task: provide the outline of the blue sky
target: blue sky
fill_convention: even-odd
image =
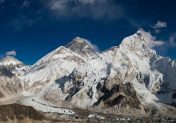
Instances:
[[[102,51],[107,49],[112,46],[120,44],[123,38],[136,32],[140,27],[157,40],[165,43],[155,47],[158,53],[164,56],[168,56],[176,60],[176,18],[175,14],[176,10],[176,1],[172,0],[102,0],[0,0],[0,57],[8,55],[14,55],[26,64],[33,64],[37,60],[49,52],[62,45],[64,45],[77,36],[88,39]]]

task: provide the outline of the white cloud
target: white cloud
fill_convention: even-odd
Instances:
[[[76,40],[80,41],[78,40],[84,41],[93,49],[98,52],[99,52],[99,48],[94,44],[89,41],[89,40],[82,38],[81,38],[77,36],[76,39]]]
[[[30,6],[30,2],[28,0],[24,0],[23,4],[22,4],[21,8],[26,8]]]
[[[5,0],[0,0],[0,4],[1,4],[5,2]]]
[[[86,4],[91,4],[97,1],[95,0],[78,0],[78,1],[83,3]],[[103,1],[105,0],[101,0]]]
[[[172,33],[167,41],[165,41],[164,46],[163,44],[160,48],[159,46],[158,49],[157,49],[159,53],[165,56],[168,56],[168,52],[169,54],[171,50],[172,51],[171,49],[175,49],[176,47],[176,33],[173,33],[173,35]]]
[[[165,42],[163,41],[159,41],[155,39],[157,38],[150,33],[151,32],[146,32],[145,30],[141,28],[142,29],[139,29],[143,36],[146,41],[147,41],[148,47],[152,48],[163,45]]]
[[[156,50],[159,54],[163,55],[167,55],[168,53],[169,51],[170,53],[170,49],[172,49],[176,48],[176,33],[172,33],[169,38],[170,39],[168,39],[165,41],[160,40],[158,41],[155,35],[154,37],[150,32],[147,32],[143,29],[139,29],[141,32],[144,38],[147,42],[148,46],[149,47]]]
[[[16,51],[14,50],[10,51],[7,51],[5,55],[8,56],[16,56]]]
[[[36,20],[32,18],[30,18],[24,15],[19,16],[18,18],[14,18],[11,22],[12,25],[15,30],[20,30],[24,28],[25,27],[29,28],[29,27],[33,26],[36,22]]]
[[[167,23],[163,21],[157,21],[157,23],[152,27],[155,29],[167,28]]]
[[[87,44],[93,49],[98,52],[99,52],[99,50],[98,46],[97,46],[89,41],[90,40],[86,40]]]
[[[167,28],[167,23],[163,21],[158,20],[160,21],[156,21],[158,22],[152,27],[157,35],[159,33],[163,30],[160,29]]]
[[[174,34],[172,34],[169,38],[169,43],[170,47],[174,48],[175,46],[176,48],[176,33]]]
[[[123,11],[122,7],[116,4],[111,0],[48,0],[48,7],[51,12],[57,17],[61,19],[62,18],[87,18],[96,20],[101,19],[109,19],[109,20],[121,18],[123,14],[122,15]]]

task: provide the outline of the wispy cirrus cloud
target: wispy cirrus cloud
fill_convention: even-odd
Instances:
[[[13,51],[8,51],[4,54],[7,56],[16,56],[16,54],[17,54],[15,50],[11,50]]]
[[[5,0],[0,0],[0,4],[1,4],[5,2]]]
[[[175,48],[176,46],[176,33],[172,34],[171,34],[169,38],[169,43],[170,47]]]
[[[163,46],[161,45],[165,44],[165,42],[160,40],[157,40],[155,35],[154,37],[150,32],[148,32],[141,28],[142,29],[139,29],[143,36],[146,41],[147,41],[148,47],[153,48],[160,46]]]
[[[21,6],[22,10],[24,8],[30,7],[30,2],[28,0],[24,0],[24,1]]]
[[[170,32],[169,36],[167,37],[169,37],[165,42],[165,47],[168,48],[175,48],[176,46],[176,33],[172,32]],[[163,30],[161,29],[167,28],[168,32],[169,30],[169,28],[167,22],[163,21],[157,21],[157,23],[152,27],[154,30],[156,34],[157,32],[157,34],[161,32]]]
[[[155,25],[152,26],[153,30],[154,28],[155,33],[160,33],[163,28],[167,28],[167,22],[158,20]]]
[[[18,53],[14,50],[9,50],[11,51],[7,51],[3,54],[0,54],[0,59],[5,57],[8,56],[16,56],[17,54]]]
[[[167,22],[161,21],[157,21],[157,23],[153,26],[151,30],[150,30],[151,32],[146,32],[145,30],[141,29],[144,37],[145,37],[147,41],[148,39],[148,43],[149,47],[150,47],[156,50],[160,55],[167,56],[172,50],[176,48],[176,34],[175,32],[171,32],[169,29]],[[166,38],[163,40],[161,40],[157,41],[156,39],[160,38],[162,39],[162,36],[160,36],[164,33],[161,33],[162,29],[166,28],[165,29],[167,28],[167,32],[168,32],[170,33],[165,35]],[[156,33],[150,33],[153,32],[154,31]]]
[[[40,15],[40,12],[42,12],[42,8],[40,8],[42,5],[39,7],[33,7],[35,4],[35,2],[30,0],[21,0],[17,2],[18,1],[10,0],[0,0],[0,5],[2,1],[2,10],[4,11],[0,11],[0,16],[2,20],[4,20],[2,24],[0,25],[5,28],[9,28],[16,31],[19,31],[23,29],[30,28],[36,24],[40,20],[43,15]],[[13,11],[13,13],[11,16],[11,11]],[[38,3],[37,5],[39,6],[40,4]]]
[[[21,17],[13,18],[15,19],[11,21],[11,23],[15,30],[20,30],[24,28],[25,27],[31,27],[34,23],[35,25],[35,20],[24,15],[19,16]]]
[[[157,21],[157,23],[152,27],[158,29],[163,28],[167,28],[167,23],[163,21]]]
[[[120,18],[123,16],[123,8],[119,5],[118,5],[112,0],[48,0],[48,4],[47,5],[49,10],[57,17],[61,19],[62,18],[86,18],[96,20],[103,19],[107,19],[112,20]]]

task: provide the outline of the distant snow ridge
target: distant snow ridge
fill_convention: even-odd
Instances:
[[[35,107],[41,110],[45,101],[51,103],[58,103],[64,106],[68,103],[77,107],[87,108],[92,106],[107,107],[121,107],[142,109],[143,106],[152,104],[156,105],[160,102],[172,105],[176,103],[176,86],[175,82],[176,78],[176,62],[168,58],[157,55],[156,51],[148,47],[148,42],[139,30],[137,33],[125,38],[119,46],[115,46],[103,52],[97,52],[95,48],[85,39],[77,37],[65,46],[62,46],[49,53],[38,61],[33,65],[29,67],[18,61],[13,58],[8,57],[0,61],[0,68],[6,67],[19,82],[21,88],[20,91],[23,96],[30,96],[30,105]],[[6,86],[6,84],[12,81],[9,76],[8,80],[4,79],[3,71],[1,71],[0,78],[3,78],[4,84],[0,86],[3,88],[11,88],[10,86]],[[7,93],[2,89],[0,87],[0,95],[10,95],[16,93],[16,90],[12,93],[7,91],[9,89],[6,89]],[[31,100],[31,98],[40,99],[37,101]],[[27,103],[28,98],[26,98],[23,104]],[[51,108],[47,108],[48,111]],[[57,109],[51,109],[55,111]]]
[[[17,76],[21,76],[22,75],[26,72],[27,72],[30,66],[28,66],[23,63],[12,56],[8,56],[2,59],[0,59],[0,67],[4,67],[9,68],[12,72],[13,73],[17,75]]]
[[[0,66],[4,66],[15,65],[21,65],[23,63],[11,56],[8,56],[0,60]]]
[[[0,98],[7,98],[12,95],[14,95],[21,92],[22,91],[27,87],[24,82],[19,79],[19,76],[21,76],[27,71],[28,67],[29,66],[24,65],[23,63],[11,56],[8,56],[0,60]]]

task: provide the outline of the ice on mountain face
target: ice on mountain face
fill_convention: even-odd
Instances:
[[[95,46],[94,46],[91,44],[90,44],[88,40],[80,38],[81,37],[77,37],[75,38],[74,38],[72,42],[68,43],[65,47],[80,55],[82,57],[87,60],[90,59],[94,58],[98,58],[99,56],[99,55],[96,51]]]
[[[123,73],[131,71],[130,70],[130,69],[133,71],[145,73],[149,72],[150,66],[150,56],[151,58],[153,54],[154,55],[151,50],[146,47],[145,42],[144,40],[137,36],[137,34],[135,34],[133,35],[128,37],[123,40],[121,46],[120,44],[119,48],[116,48],[103,53],[102,56],[104,60],[108,59],[108,61],[106,62],[112,63],[113,67],[117,68],[118,69]]]
[[[120,45],[119,47],[115,47],[101,54],[102,59],[108,63],[111,63],[114,69],[118,70],[120,74],[121,79],[125,82],[132,82],[134,87],[138,94],[138,95],[142,97],[141,100],[144,104],[153,103],[158,98],[154,95],[160,90],[160,86],[162,82],[163,78],[163,74],[162,74],[157,70],[153,68],[152,69],[151,63],[153,59],[153,58],[157,57],[156,52],[148,47],[147,42],[143,37],[143,36],[140,32],[140,31],[135,34],[124,39]]]
[[[70,74],[70,73],[75,67],[84,62],[85,62],[80,56],[68,49],[64,47],[59,47],[59,48],[48,54],[37,62],[37,63],[33,65],[26,75],[22,76],[21,79],[25,81],[30,85],[28,86],[32,86],[33,84],[37,84],[41,85],[41,83],[45,83],[56,80],[56,79],[66,75]]]
[[[59,59],[64,58],[70,55],[74,55],[80,58],[81,60],[81,57],[75,53],[68,49],[62,46],[53,51],[49,53],[34,64],[32,67],[33,69],[35,66],[39,66],[40,64],[47,63],[51,61],[53,61]]]
[[[0,98],[4,97],[8,97],[9,96],[14,95],[20,92],[24,89],[24,85],[22,81],[20,81],[20,79],[15,75],[11,69],[12,68],[9,68],[5,66],[0,66]]]
[[[25,66],[23,63],[11,56],[8,56],[0,60],[0,98],[6,98],[10,97],[14,95],[20,94],[20,92],[21,92],[27,87],[24,82],[19,79],[20,75],[21,76],[27,71],[28,67],[29,66]]]
[[[0,66],[5,66],[14,65],[15,66],[20,65],[23,63],[19,61],[18,60],[11,56],[8,56],[0,60]]]
[[[0,87],[0,98],[1,98],[5,97],[6,99],[6,97],[20,93],[24,88],[22,83],[18,78],[14,76],[10,78],[8,77],[1,77],[0,75],[0,82],[1,80]]]
[[[175,104],[176,102],[176,90],[175,92],[176,86],[175,82],[176,78],[176,62],[171,60],[172,59],[161,57],[156,60],[155,61],[152,65],[155,69],[156,69],[161,73],[163,74],[163,80],[160,86],[160,90],[158,91],[157,95],[161,101],[162,102],[171,104]]]
[[[11,56],[8,56],[0,60],[0,67],[5,67],[10,69],[15,75],[20,76],[24,74],[29,68],[29,66],[23,65],[25,64]]]
[[[56,95],[58,96],[54,96],[54,99],[62,100],[66,100],[69,99],[69,95],[72,98],[70,102],[77,105],[77,106],[84,107],[92,105],[97,101],[96,96],[95,98],[96,94],[96,88],[98,81],[101,81],[101,78],[105,78],[107,75],[106,71],[107,67],[107,65],[103,62],[99,60],[90,60],[90,61],[86,63],[81,65],[71,73],[68,77],[62,78],[61,79],[57,81],[58,87],[54,86],[51,88],[50,92],[45,95],[45,96],[49,95],[48,96],[52,94],[52,95]],[[87,90],[88,92],[91,88],[92,90],[92,94],[95,94],[94,97],[93,95],[91,100],[87,94]],[[81,98],[80,96],[82,96],[82,98],[81,100],[76,98]],[[77,93],[78,89],[80,91]],[[84,85],[83,89],[82,86],[82,85]],[[65,97],[65,99],[61,98],[64,97]],[[61,93],[56,93],[59,92]],[[56,90],[58,91],[55,91]]]
[[[118,75],[118,71],[114,70],[111,66],[111,65],[106,63],[100,59],[95,59],[87,62],[86,63],[79,66],[68,76],[62,78],[57,81],[58,86],[54,85],[56,86],[51,87],[49,91],[45,94],[45,98],[47,98],[47,100],[54,101],[61,100],[69,102],[76,106],[84,108],[89,107],[95,105],[106,106],[116,106],[114,105],[124,106],[129,107],[127,106],[139,108],[140,103],[137,97],[133,88],[129,83],[123,84],[119,76]],[[129,101],[132,101],[128,104],[124,104]],[[134,100],[129,99],[132,98],[133,96]],[[132,97],[130,97],[130,94],[132,94]],[[127,89],[129,93],[125,93],[127,92]]]
[[[96,88],[99,81],[100,83],[100,81],[108,76],[107,65],[103,62],[100,60],[92,60],[87,63],[81,66],[72,73],[77,76],[74,76],[73,82],[73,84],[72,82],[73,87],[69,89],[72,89],[68,91],[71,91],[73,89],[79,90],[79,92],[75,94],[75,95],[71,97],[71,101],[73,104],[77,104],[77,106],[84,107],[90,106],[94,104],[94,103],[98,101],[97,96],[98,96],[96,92],[97,92],[97,90]],[[67,90],[68,90],[66,86],[64,89]],[[75,86],[78,86],[78,88],[75,88]],[[82,100],[77,100],[80,98]],[[75,79],[77,80],[74,81],[74,79]],[[81,87],[82,86],[84,87]]]
[[[136,90],[141,97],[143,97],[143,101],[147,103],[152,103],[157,100],[162,102],[163,99],[168,101],[168,99],[162,97],[170,97],[170,99],[169,103],[175,103],[175,99],[173,99],[173,95],[176,93],[172,90],[176,87],[174,83],[175,79],[175,75],[176,71],[175,62],[166,58],[163,58],[157,55],[155,51],[151,49],[147,46],[147,42],[140,33],[136,34],[135,34],[124,39],[119,47],[115,49],[115,53],[109,50],[106,54],[110,53],[114,67],[119,68],[121,72],[123,77],[121,78],[127,78],[123,80],[130,81],[132,75],[133,77],[137,76],[137,81],[135,80],[134,82],[138,82],[133,86],[137,89]],[[137,83],[143,82],[141,84]],[[140,90],[138,87],[140,85]],[[130,76],[130,79],[126,79],[129,78]],[[127,77],[124,76],[126,75]]]

